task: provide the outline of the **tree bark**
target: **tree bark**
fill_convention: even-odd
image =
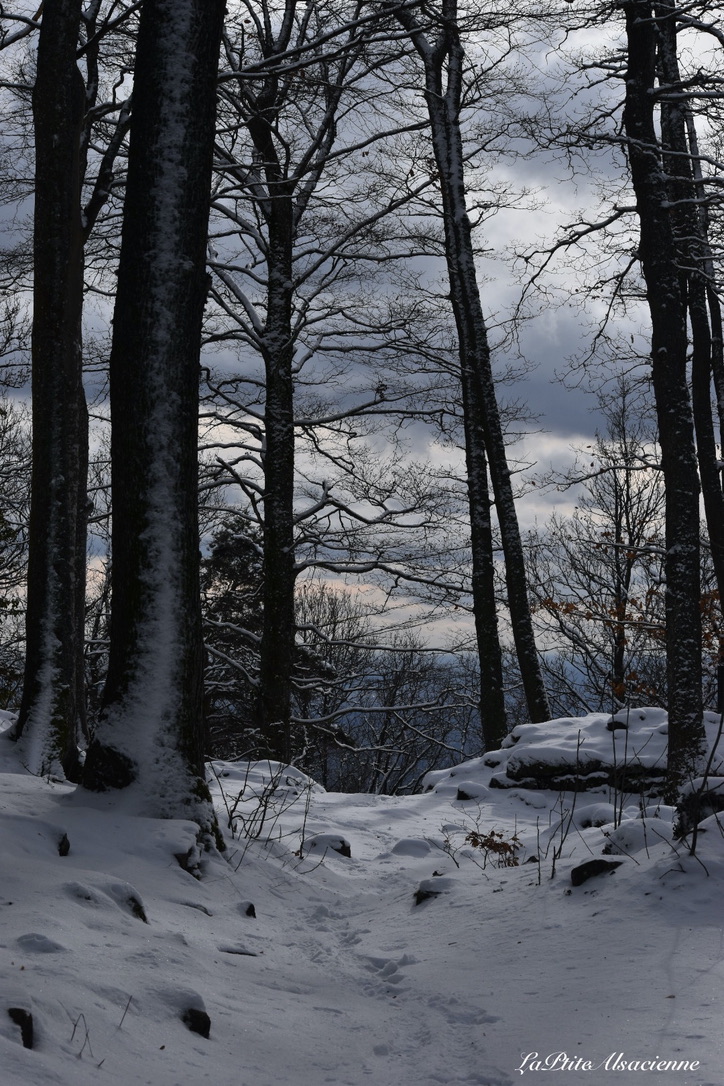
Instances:
[[[669,728],[669,792],[672,796],[687,779],[697,774],[705,740],[702,712],[699,535],[699,486],[691,404],[687,380],[687,334],[686,305],[670,208],[670,196],[655,127],[655,85],[658,29],[650,0],[625,4],[628,56],[624,126],[640,228],[639,251],[652,327],[652,372],[666,493],[666,631]]]
[[[46,0],[38,42],[37,76],[33,96],[36,153],[32,362],[33,450],[27,600],[27,651],[18,732],[25,762],[34,773],[77,776],[78,742],[85,728],[83,662],[86,547],[87,415],[82,378],[81,324],[83,297],[83,238],[80,209],[81,181],[80,141],[84,112],[84,84],[76,62],[81,0]]]
[[[203,778],[204,744],[197,490],[197,423],[201,323],[207,288],[205,261],[215,120],[215,85],[224,6],[223,0],[146,0],[142,8],[136,59],[128,177],[110,367],[112,436],[113,556],[110,660],[101,721],[88,753],[83,784],[97,791],[136,784],[149,812],[157,817],[194,817],[204,825],[213,821]]]

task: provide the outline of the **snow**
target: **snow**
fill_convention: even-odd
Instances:
[[[329,794],[299,771],[274,764],[215,764],[211,785],[229,845],[227,856],[206,855],[199,881],[178,864],[196,839],[193,822],[146,819],[125,805],[26,773],[13,743],[0,734],[0,818],[2,834],[0,1064],[2,1085],[235,1086],[500,1086],[520,1081],[551,1086],[646,1081],[684,1086],[721,1086],[724,1076],[721,994],[724,983],[724,841],[714,815],[703,824],[696,858],[671,837],[671,808],[602,790],[579,794],[489,787],[494,768],[481,759],[430,778],[428,792],[405,797]],[[585,860],[615,858],[621,864],[573,888],[569,872]],[[27,1050],[13,1009],[32,1012],[35,1047]],[[540,727],[553,744],[554,734],[599,728],[584,718],[565,727]],[[209,1038],[188,1029],[189,1012],[210,1017]],[[498,867],[506,844],[519,865]],[[456,800],[458,782],[466,781],[473,800]],[[527,731],[507,750],[519,752]]]
[[[534,775],[536,767],[545,766],[560,768],[559,778],[567,768],[571,774],[584,776],[614,767],[626,768],[632,778],[636,771],[653,770],[661,774],[665,771],[668,736],[668,723],[666,711],[653,706],[619,711],[615,715],[595,713],[576,718],[562,718],[542,723],[520,725],[514,728],[503,742],[503,749],[486,755],[482,762],[495,770],[491,777],[494,787],[510,787]],[[717,743],[720,727],[720,715],[706,711],[704,718],[709,750]],[[710,768],[715,772],[724,762],[717,758]],[[457,787],[465,788],[464,782],[456,781]],[[429,784],[438,779],[430,775]],[[446,780],[447,770],[440,777]]]

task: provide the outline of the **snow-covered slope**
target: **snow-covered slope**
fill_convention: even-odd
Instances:
[[[194,840],[192,823],[143,820],[104,798],[31,777],[17,764],[13,745],[0,736],[0,826],[2,849],[0,900],[0,1082],[5,1086],[152,1084],[156,1086],[324,1086],[497,1086],[518,1081],[560,1083],[670,1082],[680,1086],[723,1086],[724,1062],[721,998],[724,987],[724,841],[713,819],[700,839],[698,860],[671,842],[671,811],[652,803],[643,812],[635,799],[601,792],[579,795],[489,787],[491,768],[479,761],[433,777],[425,795],[395,798],[326,793],[293,769],[216,765],[214,787],[229,842],[227,858],[207,857],[200,882],[176,862]],[[623,862],[574,888],[570,870],[593,857]],[[35,1047],[23,1048],[21,1027],[8,1010],[32,1013]],[[190,1031],[183,1015],[207,1011],[210,1037]],[[456,800],[461,780],[475,798]],[[498,867],[507,854],[518,858],[518,866]]]

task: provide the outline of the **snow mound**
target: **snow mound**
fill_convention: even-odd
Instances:
[[[479,799],[484,797],[486,787],[564,790],[579,791],[607,787],[626,793],[659,796],[667,765],[668,719],[666,710],[650,707],[623,710],[614,715],[597,713],[575,718],[561,718],[541,723],[518,725],[508,735],[499,749],[451,770],[428,774],[422,783],[425,790],[433,789],[440,794],[456,795],[460,799]],[[705,724],[710,750],[717,741],[720,723],[719,714],[705,713]],[[712,772],[724,770],[724,747],[722,743],[722,754],[713,757]]]
[[[348,839],[341,834],[327,833],[319,833],[304,842],[304,854],[319,857],[323,857],[330,853],[336,854],[346,858],[351,858],[351,845]]]

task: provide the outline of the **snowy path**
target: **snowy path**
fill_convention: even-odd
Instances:
[[[332,903],[313,906],[300,917],[288,949],[322,965],[336,996],[326,1004],[336,1029],[346,1035],[345,1051],[328,1082],[357,1084],[369,1077],[378,1084],[510,1083],[523,1077],[517,1071],[525,1054],[560,1052],[601,1065],[612,1054],[624,1053],[626,1058],[698,1059],[708,1075],[676,1075],[681,1086],[723,1086],[724,1050],[718,1025],[724,981],[724,932],[710,882],[694,873],[645,874],[633,863],[609,877],[572,890],[564,873],[572,864],[563,862],[556,880],[539,879],[534,864],[507,870],[459,871],[439,849],[424,850],[424,840],[440,836],[440,806],[425,798],[357,803],[354,797],[325,797],[314,804],[319,827],[340,832],[352,842],[352,860],[330,855],[322,869],[307,876],[329,890]],[[453,883],[451,891],[416,908],[411,901],[416,885],[437,870]],[[628,1077],[604,1068],[584,1075],[595,1084]],[[418,832],[417,839],[401,837],[412,820]],[[562,1070],[544,1081],[571,1081]],[[671,906],[672,897],[680,899],[682,917]]]
[[[720,835],[708,834],[701,844],[709,873],[664,845],[625,860],[615,873],[572,888],[569,869],[602,849],[601,831],[571,832],[553,880],[550,856],[540,865],[480,870],[469,847],[450,857],[442,846],[474,825],[521,836],[528,858],[549,818],[552,796],[481,791],[477,804],[456,803],[454,790],[398,799],[313,793],[307,814],[291,806],[276,824],[283,840],[269,849],[234,842],[230,863],[213,858],[199,883],[175,863],[194,830],[189,823],[154,823],[121,811],[110,801],[80,795],[22,774],[11,762],[0,776],[0,827],[5,871],[0,912],[0,988],[6,1005],[32,1010],[37,1040],[32,1052],[21,1047],[19,1029],[0,1008],[0,1086],[198,1086],[508,1086],[515,1082],[546,1086],[648,1082],[693,1086],[724,1086],[724,1033],[720,1024],[724,976],[724,847]],[[619,1052],[627,1059],[698,1060],[696,1072],[618,1072],[603,1064]],[[350,859],[332,852],[297,856],[302,825],[307,846],[315,834],[341,835],[352,846]],[[590,1061],[596,1070],[518,1071],[525,1056],[536,1052],[540,1061],[560,1051],[571,1061]],[[180,1019],[187,1008],[207,1009],[212,1026],[209,1039],[191,1033]],[[440,895],[416,906],[414,895],[421,883],[442,888]],[[64,831],[70,840],[69,855],[59,856],[57,844]],[[131,897],[140,901],[149,923],[136,916]]]

